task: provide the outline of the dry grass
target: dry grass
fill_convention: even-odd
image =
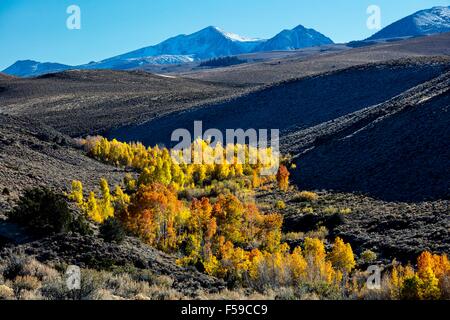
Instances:
[[[152,274],[144,270],[137,274],[125,271],[117,273],[87,269],[81,269],[81,289],[74,291],[69,290],[66,284],[66,278],[63,270],[59,271],[55,268],[41,263],[34,259],[23,255],[13,255],[0,263],[0,300],[41,300],[45,299],[54,300],[80,299],[97,300],[177,300],[189,298],[173,288],[174,280],[169,276],[161,276]]]
[[[14,291],[13,289],[4,284],[3,284],[1,285],[0,286],[0,300],[10,300],[14,299],[15,296]]]

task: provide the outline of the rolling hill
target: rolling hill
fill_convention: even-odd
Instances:
[[[34,78],[0,78],[0,112],[18,116],[30,116],[67,134],[74,136],[97,133],[126,125],[145,122],[182,109],[208,104],[257,90],[261,87],[288,80],[297,79],[374,62],[409,57],[449,55],[450,33],[437,35],[354,49],[342,48],[322,52],[313,48],[277,58],[277,52],[271,52],[271,62],[255,63],[210,70],[199,70],[182,74],[154,75],[145,72],[76,70]]]
[[[92,71],[87,70],[79,71],[72,70],[54,74],[50,74],[37,78],[24,78],[0,79],[0,87],[2,91],[0,98],[0,113],[6,113],[10,115],[23,116],[38,119],[43,123],[72,136],[91,134],[128,123],[141,122],[171,112],[209,101],[234,95],[245,88],[224,85],[189,79],[154,75],[144,72],[109,71],[110,70]]]
[[[37,61],[29,60],[21,60],[16,62],[12,65],[4,70],[3,71],[4,73],[20,77],[36,76],[47,73],[52,72],[59,72],[71,69],[71,66],[57,63],[48,63],[50,62],[42,63]]]
[[[445,73],[432,80],[419,85],[390,100],[295,133],[285,138],[283,142],[293,154],[297,154],[297,163],[302,169],[294,174],[294,178],[304,189],[323,189],[344,192],[358,192],[388,201],[420,201],[450,198],[450,171],[447,164],[450,160],[449,146],[450,128],[449,105],[450,72]]]

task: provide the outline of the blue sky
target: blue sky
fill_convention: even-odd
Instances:
[[[74,65],[103,59],[132,50],[157,43],[169,37],[182,33],[191,33],[210,25],[217,26],[227,31],[250,37],[270,38],[283,29],[292,28],[300,24],[314,28],[330,37],[336,42],[342,42],[366,38],[375,32],[366,28],[367,15],[366,10],[369,5],[375,4],[381,8],[382,27],[416,11],[438,5],[450,5],[450,0],[280,0],[109,0],[0,0],[0,71],[18,60],[31,59],[41,61],[57,62]],[[81,8],[81,30],[70,30],[66,28],[67,7],[74,4]]]

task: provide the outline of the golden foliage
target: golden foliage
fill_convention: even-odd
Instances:
[[[262,178],[259,173],[268,165],[259,158],[257,164],[239,164],[236,156],[240,149],[248,160],[255,152],[250,146],[211,146],[208,141],[196,140],[191,147],[192,159],[224,158],[231,151],[234,155],[231,162],[224,161],[216,163],[202,162],[194,164],[188,163],[178,156],[181,161],[175,161],[174,151],[159,147],[147,148],[139,143],[124,143],[99,137],[84,139],[85,147],[90,156],[101,161],[118,166],[133,168],[141,173],[136,180],[130,174],[124,177],[125,190],[118,186],[111,191],[105,178],[100,181],[100,196],[91,191],[87,199],[83,198],[83,187],[81,181],[73,181],[69,199],[77,204],[92,221],[101,223],[110,217],[117,216],[127,230],[158,249],[180,255],[179,264],[193,265],[207,273],[230,281],[263,290],[269,287],[297,286],[304,283],[346,288],[348,276],[353,272],[356,264],[352,248],[340,238],[336,238],[331,250],[327,251],[325,245],[326,229],[306,234],[303,245],[291,248],[282,241],[282,231],[283,217],[277,213],[262,213],[256,204],[241,195],[244,188],[268,188],[267,180],[276,180],[280,189],[286,192],[289,188],[289,172],[285,165],[281,165],[276,176]],[[436,299],[441,297],[450,276],[450,264],[447,257],[424,252],[418,257],[417,272],[411,267],[394,264],[389,279],[391,296],[395,298]],[[297,197],[303,201],[314,202],[319,196],[312,192],[302,191]],[[323,210],[324,213],[350,213],[351,209],[341,209],[330,207]],[[184,197],[180,196],[197,189],[199,196]],[[285,203],[281,201],[276,205],[279,210],[284,208]],[[272,150],[268,149],[263,153],[270,158]],[[314,208],[306,207],[304,211],[312,213]],[[298,242],[304,237],[297,235]],[[224,193],[225,188],[234,189]]]
[[[87,200],[84,199],[83,194],[83,187],[81,181],[72,181],[72,190],[68,197],[71,201],[75,202],[84,213],[94,222],[101,223],[107,219],[114,216],[115,210],[121,210],[127,206],[130,201],[130,197],[124,193],[120,186],[116,186],[115,189],[114,194],[111,194],[107,179],[100,179],[100,187],[101,195],[99,198],[94,192],[90,192]]]
[[[450,265],[446,255],[438,255],[425,251],[417,258],[417,272],[410,266],[404,267],[395,263],[391,273],[390,281],[392,286],[391,293],[392,297],[397,299],[422,300],[433,300],[440,299],[442,294],[445,290],[446,282],[450,274]]]
[[[208,141],[196,140],[191,147],[191,155],[187,159],[183,156],[182,152],[159,147],[147,148],[140,143],[123,143],[114,139],[110,141],[105,138],[97,136],[91,137],[81,141],[89,155],[97,160],[117,166],[134,168],[140,171],[141,175],[138,180],[138,184],[148,184],[156,182],[166,185],[173,184],[178,190],[192,185],[201,186],[209,184],[213,181],[221,181],[229,179],[240,178],[246,176],[251,178],[253,187],[258,187],[261,182],[259,175],[261,170],[271,168],[277,161],[272,157],[275,157],[270,148],[259,150],[251,146],[245,145],[228,145],[224,147],[219,144],[213,147]],[[244,156],[239,158],[240,154]]]
[[[350,273],[356,264],[353,252],[351,247],[349,243],[345,244],[341,238],[337,237],[334,243],[333,248],[329,256],[329,258],[332,263],[334,268],[346,273]]]
[[[302,191],[297,194],[297,200],[299,201],[303,201],[312,202],[318,200],[319,196],[314,192],[306,191]]]
[[[288,170],[284,165],[280,165],[276,177],[280,190],[285,191],[287,191],[289,186],[289,178],[290,174]]]

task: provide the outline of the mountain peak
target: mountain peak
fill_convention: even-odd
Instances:
[[[330,44],[334,44],[332,40],[319,32],[313,29],[309,29],[300,24],[292,29],[286,29],[281,32],[274,37],[261,44],[257,50],[264,51],[292,50],[310,47]]]
[[[309,30],[301,24],[300,24],[298,25],[294,28],[291,30]]]
[[[427,35],[437,33],[450,32],[450,6],[447,7],[443,6],[438,6],[429,9],[421,10],[415,13],[393,23],[376,33],[366,40],[377,40],[393,38],[397,38],[417,36]]]
[[[71,68],[70,66],[57,63],[48,63],[50,62],[42,63],[37,61],[31,60],[17,60],[13,65],[2,71],[5,73],[10,75],[21,76],[35,76],[51,72],[63,71]]]
[[[237,34],[230,32],[225,31],[220,28],[216,26],[209,26],[199,31],[199,33],[204,32],[212,32],[217,33],[232,41],[243,42],[245,42],[260,41],[261,39],[252,38],[241,36]]]
[[[215,33],[219,32],[220,34],[220,29],[218,27],[214,26],[210,25],[212,26],[208,26],[202,29],[195,33],[209,32],[213,32]]]

